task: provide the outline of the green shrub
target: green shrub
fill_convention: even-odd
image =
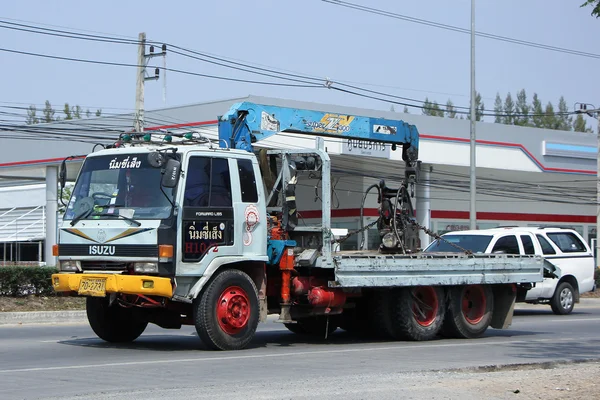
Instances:
[[[31,295],[42,296],[54,295],[55,293],[52,288],[51,275],[58,270],[54,267],[20,266],[10,266],[6,267],[0,267],[0,296],[7,296],[18,297]]]
[[[600,290],[600,268],[596,268],[594,278],[595,276],[596,287],[597,285],[597,290]]]

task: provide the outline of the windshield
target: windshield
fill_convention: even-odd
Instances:
[[[122,215],[137,219],[163,219],[170,216],[172,208],[170,202],[161,190],[161,168],[154,168],[149,165],[146,154],[124,154],[116,156],[112,155],[90,157],[86,159],[73,190],[72,195],[64,219],[69,220],[80,217],[78,211],[79,205],[86,201],[93,202],[93,212],[84,218],[98,219],[111,214]],[[164,192],[172,199],[174,189],[164,188]]]
[[[451,245],[451,243],[464,249],[472,251],[474,253],[483,253],[489,244],[493,236],[491,235],[483,235],[454,234],[450,235],[442,235],[443,240],[437,239],[428,246],[423,252],[461,252],[463,251]]]

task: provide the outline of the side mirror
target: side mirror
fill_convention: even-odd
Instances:
[[[159,168],[165,165],[166,161],[166,157],[163,153],[156,151],[152,151],[154,152],[149,153],[147,159],[149,164],[154,168]]]
[[[180,176],[181,164],[179,161],[173,159],[169,159],[166,163],[163,173],[161,181],[161,186],[168,188],[174,188],[177,184]]]
[[[67,173],[66,165],[65,161],[63,161],[60,166],[58,180],[59,178],[59,182],[61,189],[64,189],[66,181],[66,177]]]

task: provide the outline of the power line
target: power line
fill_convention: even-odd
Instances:
[[[361,11],[414,23],[446,30],[464,34],[470,34],[470,30],[456,26],[413,17],[375,8],[365,6],[340,0],[321,0],[324,2],[337,6],[344,7]],[[600,59],[600,54],[591,53],[555,46],[497,35],[484,32],[476,31],[474,35],[489,39],[511,43],[531,47],[557,52],[569,54],[596,59]]]
[[[294,87],[323,87],[323,79],[302,74],[282,72],[269,68],[256,67],[247,63],[236,62],[205,53],[188,49],[169,43],[165,43],[169,48],[181,50],[171,50],[172,53],[220,66],[246,72],[294,82],[299,82],[307,85],[294,85],[271,82],[265,82],[222,77],[166,68],[159,68],[164,70],[216,79],[234,80],[239,82]],[[124,44],[140,44],[139,40],[124,39],[103,35],[92,35],[69,31],[45,28],[37,26],[10,22],[0,20],[0,28],[15,29],[33,33],[41,33],[54,36]],[[411,102],[424,103],[420,100],[376,91],[341,82],[326,81],[325,84],[328,88],[337,90],[352,95],[423,110],[436,111],[445,111],[440,108],[402,102],[356,92],[352,90],[335,87],[333,84],[346,87],[367,93],[375,94],[393,99],[405,100]],[[15,50],[1,49],[23,54],[74,61],[97,63],[109,65],[128,66],[137,66],[137,65],[99,61],[75,59],[71,58],[46,55],[36,53],[20,52]],[[549,114],[524,114],[518,113],[510,114],[488,113],[489,110],[483,108],[478,111],[479,116],[510,117],[528,116],[526,117],[545,116]],[[469,107],[461,106],[453,106],[455,114],[469,114],[465,111],[459,109],[469,110]],[[575,112],[568,113],[556,113],[553,115],[569,115]],[[1,25],[3,24],[15,25],[19,28]],[[148,43],[161,44],[155,41],[148,41]]]
[[[284,83],[262,81],[258,81],[213,75],[199,73],[170,68],[158,67],[157,68],[167,71],[189,75],[207,78],[246,83],[290,87],[300,87],[304,88],[311,87],[321,87],[323,86],[311,85],[288,84]],[[69,57],[57,56],[45,54],[15,50],[14,49],[0,48],[0,51],[24,55],[46,58],[60,60],[102,65],[118,66],[125,67],[138,67],[138,64],[133,64],[105,61],[84,59]]]

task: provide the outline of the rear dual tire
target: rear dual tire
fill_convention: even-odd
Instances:
[[[489,326],[492,320],[494,305],[494,300],[492,291],[489,285],[466,285],[451,287],[448,293],[448,308],[441,332],[443,336],[458,338],[477,338],[482,336]]]

